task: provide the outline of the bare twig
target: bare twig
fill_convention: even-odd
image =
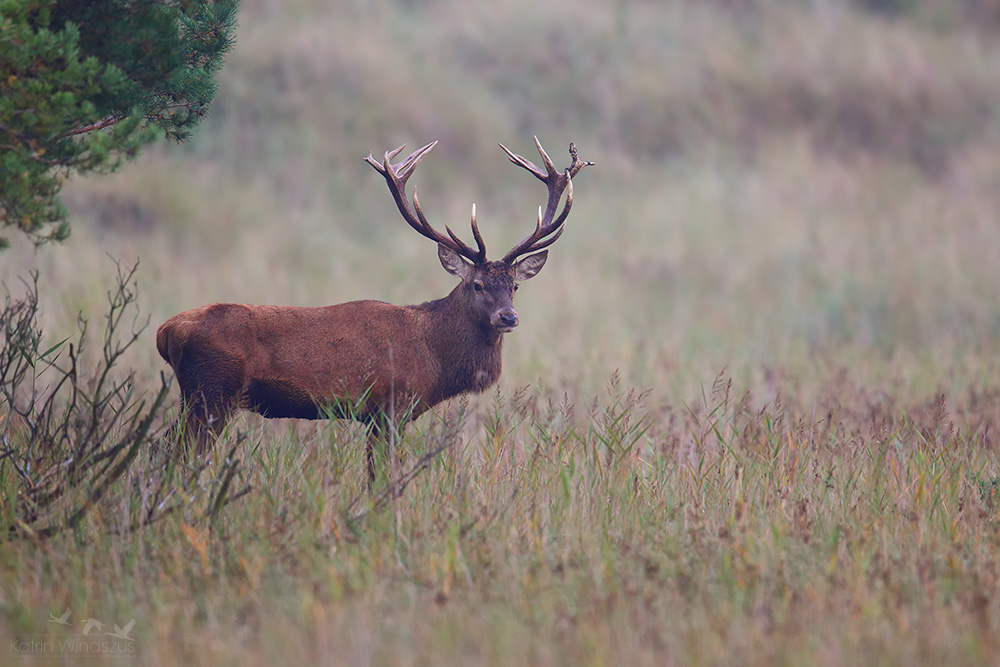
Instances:
[[[68,338],[46,348],[39,325],[38,273],[26,282],[27,294],[16,301],[7,294],[0,315],[0,409],[20,416],[17,437],[4,436],[0,456],[0,466],[9,467],[14,485],[0,499],[14,513],[7,534],[43,539],[80,526],[85,518],[125,476],[151,436],[167,396],[171,381],[161,373],[161,386],[151,401],[137,399],[133,373],[119,379],[122,355],[137,341],[146,324],[135,315],[131,330],[123,338],[120,334],[127,312],[135,311],[136,293],[134,286],[137,264],[127,268],[118,265],[118,286],[109,293],[109,306],[103,340],[103,352],[92,373],[83,373],[81,361],[87,336],[87,321],[78,317],[78,334],[72,343]]]

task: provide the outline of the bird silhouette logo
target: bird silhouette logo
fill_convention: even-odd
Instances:
[[[133,638],[129,636],[130,631],[136,623],[136,619],[132,618],[129,623],[124,626],[124,628],[120,627],[116,624],[114,626],[114,632],[106,632],[107,635],[120,639],[132,642]]]
[[[131,635],[132,630],[136,624],[136,619],[132,618],[128,623],[121,627],[117,623],[113,624],[113,631],[108,631],[103,634],[125,641],[136,641]],[[94,618],[89,618],[82,621],[82,635],[89,635],[93,632],[102,632],[108,624]],[[71,626],[70,619],[72,612],[70,608],[66,608],[65,612],[60,616],[57,617],[55,613],[50,612],[50,618],[48,622],[67,626]]]
[[[84,624],[82,632],[83,635],[89,635],[92,630],[97,629],[95,630],[100,631],[104,628],[104,623],[96,619],[90,618],[83,621]]]
[[[69,626],[69,618],[72,612],[70,608],[67,608],[61,617],[56,617],[55,614],[50,612],[50,616],[49,623],[55,623]]]

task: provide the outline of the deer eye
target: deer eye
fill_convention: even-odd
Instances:
[[[478,280],[477,280],[473,282],[473,287],[476,292],[482,292],[484,288],[484,286],[482,282]]]

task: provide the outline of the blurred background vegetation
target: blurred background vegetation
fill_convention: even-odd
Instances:
[[[528,232],[545,190],[506,161],[496,142],[533,159],[532,135],[537,135],[561,167],[571,140],[595,166],[577,179],[574,212],[544,272],[517,296],[523,325],[508,338],[503,389],[525,385],[586,396],[618,369],[624,382],[679,401],[695,398],[722,368],[761,390],[779,376],[808,395],[842,366],[867,381],[920,395],[996,378],[1000,332],[1000,224],[1000,3],[995,0],[786,0],[497,2],[242,0],[236,48],[228,55],[210,116],[184,145],[161,143],[114,176],[72,180],[64,189],[74,231],[69,243],[36,250],[20,238],[0,259],[0,276],[14,292],[28,268],[41,268],[47,332],[56,339],[70,334],[77,312],[100,313],[116,256],[127,264],[139,258],[140,301],[155,327],[174,313],[213,301],[323,305],[364,297],[409,304],[443,296],[455,282],[439,268],[433,248],[400,220],[382,180],[361,160],[367,153],[441,140],[414,178],[430,221],[466,232],[472,202],[493,257]],[[150,330],[135,362],[150,383],[161,367]]]
[[[0,542],[0,631],[35,635],[68,607],[80,619],[136,620],[137,656],[159,663],[559,664],[986,664],[995,661],[1000,610],[997,431],[1000,420],[1000,224],[1000,0],[668,0],[626,1],[243,0],[236,46],[227,57],[210,115],[183,145],[159,143],[115,176],[71,180],[64,190],[73,238],[37,250],[22,237],[0,256],[0,278],[14,292],[38,268],[47,348],[75,334],[78,310],[91,318],[96,338],[117,272],[139,258],[137,303],[152,324],[121,357],[152,396],[164,365],[154,350],[154,328],[179,311],[217,300],[320,306],[363,297],[408,304],[443,296],[455,283],[439,266],[433,245],[407,228],[365,155],[441,140],[413,177],[430,220],[466,235],[471,203],[494,258],[530,230],[545,188],[506,161],[496,142],[533,159],[533,134],[562,167],[570,141],[595,165],[576,178],[574,211],[543,272],[517,293],[522,325],[508,337],[499,392],[442,407],[443,421],[423,416],[408,432],[406,446],[415,455],[445,441],[454,443],[393,507],[352,528],[348,518],[363,498],[361,431],[337,425],[237,422],[211,476],[197,468],[185,485],[150,447],[80,529],[47,542]],[[151,509],[170,517],[138,531],[112,531]],[[228,483],[253,491],[224,511]]]

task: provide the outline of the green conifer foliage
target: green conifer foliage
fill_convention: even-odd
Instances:
[[[160,134],[180,142],[205,114],[216,90],[215,75],[234,40],[236,0],[0,0],[0,227],[17,227],[38,243],[67,239],[70,229],[58,197],[64,179],[72,173],[110,172]],[[0,249],[8,243],[0,237]]]

